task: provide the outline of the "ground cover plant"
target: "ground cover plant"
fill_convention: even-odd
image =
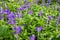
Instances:
[[[3,0],[5,1],[1,0],[0,1],[0,40],[60,40],[60,4],[59,6],[60,2],[59,0]]]

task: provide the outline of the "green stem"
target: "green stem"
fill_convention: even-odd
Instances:
[[[14,35],[16,39],[17,40],[19,39],[19,37],[17,33],[16,35]]]
[[[37,40],[39,40],[39,33],[38,31],[38,36]]]

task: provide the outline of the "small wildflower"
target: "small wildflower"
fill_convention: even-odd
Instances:
[[[39,16],[41,16],[42,15],[42,11],[40,11],[38,15]]]
[[[46,5],[47,9],[49,6],[48,2]]]
[[[9,13],[10,15],[10,11],[7,9],[6,8],[3,12],[8,15]]]
[[[55,23],[56,27],[59,23],[57,20]]]
[[[26,2],[25,6],[26,5],[30,5],[30,2]]]
[[[21,6],[17,9],[20,10],[22,10],[20,11],[24,10],[23,6]]]
[[[60,21],[60,17],[57,17],[57,20]]]
[[[15,31],[14,34],[20,34],[21,30],[21,27],[19,26],[15,27],[12,29]]]
[[[30,40],[35,40],[35,35],[34,34],[30,36]]]
[[[29,8],[30,8],[30,4],[32,4],[30,2],[26,2],[24,5],[24,7]]]
[[[45,5],[45,0],[42,0],[42,5]]]
[[[14,20],[15,16],[13,12],[11,12],[8,16],[7,14],[7,18],[10,20]]]
[[[40,0],[36,0],[36,4],[38,4],[38,1]]]
[[[40,26],[41,27],[36,27],[36,31],[40,32],[43,28]]]
[[[46,21],[47,24],[48,26],[49,22],[53,17],[52,16],[48,16],[48,19]]]
[[[59,37],[60,39],[60,36]]]
[[[26,0],[24,0],[24,3],[26,3]]]
[[[22,14],[21,13],[17,13],[16,16],[17,18],[21,18],[22,16]]]
[[[46,20],[46,23],[49,24],[49,20]]]
[[[14,25],[16,22],[15,20],[8,20],[8,22],[6,23]]]
[[[25,9],[26,7],[27,9],[27,5],[25,3],[22,7]]]
[[[47,0],[48,4],[51,4],[51,0]]]
[[[25,4],[21,6],[17,9],[22,11],[28,6],[26,4]]]
[[[48,20],[51,20],[53,17],[52,16],[48,16]]]
[[[28,14],[32,14],[33,12],[31,9],[28,13]]]

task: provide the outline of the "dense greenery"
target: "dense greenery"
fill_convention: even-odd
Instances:
[[[2,11],[3,14],[1,14],[1,9],[0,12],[0,18],[1,18],[2,15],[2,19],[0,19],[0,35],[0,40],[29,40],[31,35],[35,34],[33,35],[35,35],[35,40],[60,40],[59,35],[60,37],[60,11],[59,13],[60,9],[60,5],[58,5],[57,6],[56,1],[52,1],[52,3],[50,4],[42,5],[44,6],[41,5],[42,1],[42,0],[38,2],[38,4],[35,3],[37,2],[34,2],[31,0],[26,1],[31,3],[30,4],[24,5],[24,1],[20,1],[20,0],[19,1],[9,0],[10,1],[6,0],[4,1],[0,1],[0,6],[1,4],[0,9],[2,8],[3,13]],[[17,26],[21,27],[21,31],[18,33],[14,34],[15,31],[19,29],[16,28],[16,30],[12,28],[17,27],[19,27]],[[10,22],[14,20],[15,20],[14,24],[13,22],[10,24],[7,23],[7,21],[11,21]],[[41,31],[40,28],[38,31],[37,29],[36,31],[36,27],[42,27]],[[7,14],[4,13],[5,8],[6,9],[8,9]],[[24,9],[22,8],[20,11],[20,6],[21,8],[23,5]],[[10,12],[15,12],[11,14],[12,13],[8,14]],[[15,15],[15,18],[10,17],[13,16],[14,17]],[[46,0],[46,4],[47,2],[47,0]]]

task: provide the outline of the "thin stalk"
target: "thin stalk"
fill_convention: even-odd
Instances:
[[[39,33],[38,31],[38,36],[37,40],[39,40]]]

